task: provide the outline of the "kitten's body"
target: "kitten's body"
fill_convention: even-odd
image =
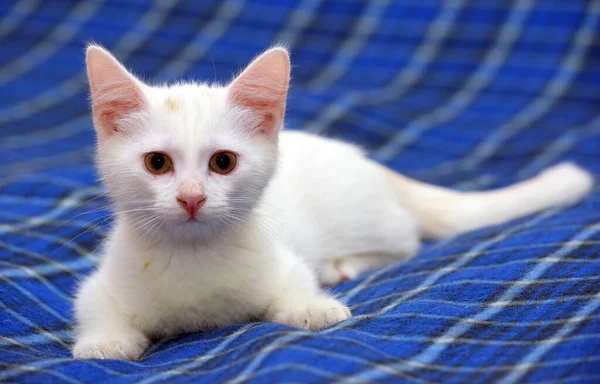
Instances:
[[[304,259],[313,270],[319,271],[320,279],[323,283],[332,284],[353,277],[364,269],[353,271],[347,267],[345,271],[340,270],[341,265],[337,260],[342,256],[356,255],[377,256],[371,268],[414,255],[419,247],[419,232],[416,221],[399,202],[398,194],[379,165],[367,159],[359,148],[349,144],[302,133],[288,131],[280,133],[280,161],[278,170],[267,190],[257,213],[273,219],[263,219],[285,244]]]
[[[116,206],[117,222],[105,245],[101,266],[81,287],[76,302],[77,333],[74,356],[78,358],[108,358],[137,359],[148,344],[149,338],[215,328],[256,319],[263,319],[316,330],[342,321],[351,315],[345,305],[321,292],[318,282],[330,284],[349,279],[366,270],[415,255],[421,236],[441,237],[519,217],[553,205],[574,203],[591,189],[591,176],[572,165],[561,165],[529,181],[495,192],[463,194],[409,180],[372,162],[352,145],[295,132],[278,133],[282,123],[289,70],[286,53],[279,48],[265,53],[227,88],[191,84],[165,88],[150,88],[131,76],[106,52],[94,46],[88,50],[88,71],[91,83],[95,123],[98,134],[98,165]],[[206,167],[212,154],[224,149],[237,154],[238,165],[229,175],[213,172]],[[144,153],[167,152],[175,167],[165,174],[152,174],[144,168]],[[181,208],[180,197],[190,193],[205,197],[196,216]]]

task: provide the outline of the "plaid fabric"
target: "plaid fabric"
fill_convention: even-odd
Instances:
[[[0,382],[222,382],[477,382],[590,383],[600,381],[600,192],[571,209],[556,209],[501,226],[426,245],[417,258],[369,273],[333,289],[351,305],[355,318],[329,329],[312,333],[266,323],[239,325],[213,332],[189,334],[153,345],[139,362],[101,361],[73,361],[70,356],[72,313],[70,300],[78,281],[90,273],[97,260],[93,253],[110,223],[109,209],[92,167],[94,136],[89,114],[83,47],[90,39],[103,44],[145,78],[157,81],[185,77],[224,81],[259,52],[278,40],[291,47],[294,67],[287,125],[360,143],[380,161],[418,179],[466,190],[502,186],[530,176],[549,165],[571,159],[598,174],[600,142],[600,2],[575,0],[395,1],[196,1],[48,1],[0,1],[0,289]]]

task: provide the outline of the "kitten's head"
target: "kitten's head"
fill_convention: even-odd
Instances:
[[[226,87],[201,84],[184,84],[156,87],[145,84],[130,73],[108,52],[100,47],[93,45],[87,48],[87,69],[90,85],[94,123],[97,134],[97,160],[101,175],[115,204],[117,213],[124,216],[141,235],[165,232],[177,238],[205,238],[237,225],[258,202],[276,167],[278,134],[283,122],[290,72],[289,56],[284,48],[274,48],[260,55],[235,79]]]

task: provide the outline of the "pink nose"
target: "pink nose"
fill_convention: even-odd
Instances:
[[[198,212],[199,208],[203,205],[206,200],[206,196],[202,194],[202,195],[195,194],[193,195],[182,195],[180,194],[177,198],[178,203],[189,213],[192,218],[197,212]]]

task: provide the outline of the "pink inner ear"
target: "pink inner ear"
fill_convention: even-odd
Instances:
[[[93,113],[97,123],[108,133],[113,132],[118,132],[118,121],[122,119],[129,114],[141,110],[143,105],[141,92],[134,86],[126,84],[111,83],[105,85],[92,94],[93,106]]]
[[[275,127],[275,125],[283,119],[285,108],[285,101],[286,95],[285,91],[276,91],[271,88],[258,85],[249,86],[243,83],[238,83],[231,90],[232,100],[237,104],[254,111],[257,118],[256,129],[260,129],[261,133],[269,134]]]
[[[276,133],[284,117],[287,93],[289,85],[289,58],[287,52],[280,48],[275,48],[258,57],[230,86],[229,93],[232,102],[253,111],[258,119],[256,126],[251,128],[259,129],[261,133],[270,134]]]
[[[129,114],[140,111],[144,106],[144,97],[138,80],[125,69],[110,53],[99,47],[93,46],[87,50],[87,67],[92,99],[92,106],[95,124],[98,132],[109,135],[119,131],[118,122]]]

